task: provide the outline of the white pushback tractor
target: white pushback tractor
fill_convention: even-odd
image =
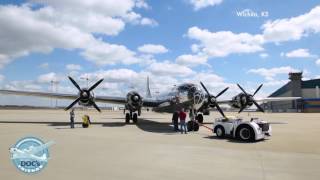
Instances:
[[[226,137],[227,136],[231,136],[232,138],[236,138],[243,141],[255,141],[264,139],[267,136],[271,136],[272,129],[271,128],[270,124],[265,121],[261,120],[257,118],[251,118],[251,120],[250,121],[246,121],[241,118],[235,117],[222,117],[216,119],[213,125],[213,133],[215,133],[217,137],[222,138]]]

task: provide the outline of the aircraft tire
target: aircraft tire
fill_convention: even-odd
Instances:
[[[187,130],[190,131],[198,131],[199,129],[199,125],[196,123],[192,121],[188,121],[187,124]]]
[[[203,119],[204,119],[202,114],[198,114],[197,117],[197,121],[202,124],[203,123]]]
[[[126,112],[125,121],[126,124],[130,123],[130,115],[131,114],[127,113]]]
[[[133,116],[132,120],[134,121],[132,122],[136,124],[138,121],[138,115],[139,114],[135,113],[134,112]]]
[[[188,121],[187,124],[187,130],[189,131],[193,131],[192,121]]]
[[[194,123],[193,127],[194,125],[194,131],[199,131],[199,124],[198,123]]]

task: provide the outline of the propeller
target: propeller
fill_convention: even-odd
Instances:
[[[73,84],[79,91],[79,97],[74,101],[67,107],[66,106],[65,110],[69,110],[71,108],[77,103],[80,101],[84,101],[90,105],[92,105],[97,111],[101,112],[100,108],[97,105],[93,100],[93,98],[91,94],[91,91],[97,87],[103,80],[104,79],[101,79],[91,86],[90,88],[86,89],[81,89],[79,85],[77,83],[72,77],[68,76],[69,79]]]
[[[251,102],[257,107],[259,111],[264,112],[264,109],[257,103],[253,97],[254,97],[261,88],[263,85],[262,83],[256,90],[253,95],[249,94],[238,84],[237,85],[245,95],[245,99],[246,98],[245,104],[243,104],[238,113],[242,112],[250,103],[252,106]]]
[[[212,107],[216,107],[217,109],[224,118],[225,116],[225,115],[217,102],[217,98],[223,94],[223,93],[227,91],[229,87],[226,88],[219,93],[215,96],[210,94],[210,93],[202,82],[200,82],[201,85],[206,92],[208,97],[209,106]]]

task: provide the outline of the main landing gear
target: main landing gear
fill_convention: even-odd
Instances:
[[[199,129],[199,125],[198,123],[202,124],[203,122],[203,114],[199,113],[198,115],[197,113],[196,120],[198,122],[192,121],[188,121],[187,123],[187,127],[188,131],[198,131]]]
[[[199,124],[193,121],[188,121],[187,123],[187,127],[188,131],[198,131],[199,129]]]
[[[134,112],[130,111],[130,113],[127,112],[125,115],[125,122],[126,124],[130,123],[130,120],[132,120],[132,122],[136,124],[138,121],[138,114]]]
[[[198,114],[196,117],[196,120],[200,123],[202,124],[204,119],[202,114]]]

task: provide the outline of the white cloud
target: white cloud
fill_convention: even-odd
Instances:
[[[269,21],[262,25],[261,29],[264,31],[260,34],[238,33],[237,34],[229,31],[225,31],[211,32],[209,30],[200,28],[195,26],[190,28],[189,29],[186,36],[191,39],[199,41],[200,42],[196,44],[192,44],[191,49],[193,53],[200,53],[208,56],[209,58],[214,57],[224,57],[234,53],[252,53],[259,52],[264,50],[263,45],[268,42],[273,42],[277,43],[285,41],[298,40],[302,37],[314,33],[320,33],[320,24],[318,20],[320,17],[320,6],[317,6],[307,13],[299,16],[288,19],[278,19],[273,21]],[[306,56],[308,55],[306,51],[300,50],[299,54],[301,54],[296,56],[305,57],[315,57],[314,55]],[[266,53],[261,53],[259,57],[266,58]]]
[[[179,64],[185,65],[188,66],[193,66],[206,64],[207,60],[207,57],[205,56],[194,55],[188,54],[183,54],[185,55],[181,55],[176,58],[176,63]]]
[[[224,0],[189,0],[189,2],[192,6],[193,5],[194,10],[199,10],[203,8],[209,7],[210,6],[214,6],[219,4]]]
[[[296,69],[289,66],[284,66],[282,67],[278,67],[267,69],[265,68],[251,69],[247,72],[250,73],[257,74],[264,77],[265,79],[269,81],[274,80],[274,76],[275,77],[280,74],[288,74],[290,72],[296,72],[300,71]]]
[[[187,76],[195,73],[193,70],[185,66],[168,62],[169,61],[164,61],[166,62],[158,62],[152,63],[148,68],[147,66],[147,70],[156,75],[165,76],[174,76],[172,77],[179,76]]]
[[[315,61],[316,65],[320,66],[320,59],[319,59]]]
[[[262,58],[266,58],[269,57],[269,54],[265,53],[262,53],[258,55]]]
[[[67,70],[72,71],[81,70],[82,69],[81,65],[75,64],[67,64],[66,67]]]
[[[190,48],[191,48],[192,52],[195,53],[199,52],[200,48],[198,44],[192,44]]]
[[[135,5],[138,9],[139,8],[150,9],[151,7],[143,0],[136,0]]]
[[[68,23],[72,23],[77,25],[84,26],[89,29],[94,30],[99,30],[93,32],[104,33],[110,35],[110,33],[105,33],[111,31],[111,34],[116,34],[124,28],[124,22],[122,21],[130,22],[134,24],[143,24],[138,21],[142,21],[143,17],[139,14],[133,11],[134,7],[147,9],[152,8],[143,0],[123,0],[119,1],[115,0],[92,0],[89,2],[85,1],[69,0],[67,2],[62,0],[50,0],[44,1],[40,0],[36,0],[32,2],[37,2],[44,5],[52,7],[58,12],[62,14],[63,20],[68,21]],[[119,31],[114,31],[115,28]],[[89,23],[82,23],[87,22]]]
[[[268,81],[262,84],[267,87],[271,87],[278,86],[276,87],[282,86],[288,82],[288,80],[272,80]]]
[[[1,74],[0,75],[0,82],[2,82],[5,78],[5,76]]]
[[[224,99],[228,98],[229,99],[238,93],[239,93],[239,88],[234,84],[226,82],[224,78],[212,72],[201,72],[189,77],[184,79],[184,82],[191,82],[199,86],[199,88],[203,90],[203,89],[200,85],[200,81],[204,83],[209,92],[215,95],[227,87],[229,87],[229,89],[223,94],[224,95],[218,98],[220,99]]]
[[[277,43],[285,41],[295,40],[299,40],[302,36],[307,36],[312,33],[319,33],[320,31],[320,25],[319,21],[320,17],[320,6],[318,6],[314,8],[309,12],[304,14],[296,17],[282,19],[278,19],[273,21],[269,21],[262,25],[263,32],[263,36],[266,41],[276,42]]]
[[[289,58],[311,58],[316,56],[311,54],[310,54],[308,49],[295,49],[297,50],[293,50],[284,54],[282,54],[283,57],[283,55]]]
[[[201,29],[197,27],[192,27],[188,29],[187,37],[195,40],[200,41],[200,44],[194,45],[193,43],[192,47],[195,51],[199,50],[210,57],[224,57],[230,54],[235,53],[252,53],[262,51],[263,49],[262,45],[264,41],[261,35],[252,35],[247,33],[243,33],[235,34],[233,32],[227,31],[211,32],[205,29]]]
[[[128,22],[132,24],[138,25],[149,26],[153,27],[158,26],[158,22],[155,20],[150,18],[144,17],[141,16],[141,15],[134,12],[130,12],[128,13],[122,17],[124,21]]]
[[[153,19],[149,18],[142,18],[140,22],[141,25],[144,25],[153,27],[158,26],[158,22]]]
[[[140,61],[138,59],[134,57],[135,53],[124,46],[122,45],[111,44],[105,43],[100,41],[93,44],[89,47],[85,49],[85,51],[81,53],[84,57],[85,57],[90,61],[98,65],[113,65],[119,63],[128,64],[132,64],[137,63]]]
[[[138,51],[143,52],[141,53],[153,54],[157,54],[164,53],[168,52],[168,49],[162,45],[156,44],[145,44],[143,45],[138,47]]]
[[[58,0],[39,1],[35,0],[19,6],[15,5],[0,5],[0,36],[1,40],[0,47],[0,68],[9,63],[14,59],[22,56],[26,56],[32,53],[49,53],[56,48],[60,48],[70,50],[79,49],[85,57],[97,64],[109,64],[122,63],[123,56],[119,56],[119,51],[124,52],[125,55],[134,54],[124,46],[110,44],[94,37],[93,34],[116,35],[120,33],[124,28],[126,22],[138,21],[140,25],[144,17],[132,11],[136,6],[143,7],[143,1],[127,0],[116,1],[116,0],[105,1],[101,0],[94,0],[89,3],[85,1],[80,2],[75,0],[66,1]],[[99,59],[92,48],[104,49],[106,52],[104,55],[101,51],[97,51],[98,54],[108,58],[103,60]],[[125,17],[131,14],[136,14],[135,18],[129,19]],[[35,6],[36,3],[40,3],[40,6]],[[110,59],[111,63],[105,63]],[[156,22],[149,19],[152,23]],[[145,26],[148,22],[144,22]]]
[[[39,83],[50,83],[52,81],[60,81],[64,79],[64,77],[53,72],[49,72],[51,73],[43,74],[38,76],[37,81]]]
[[[139,74],[134,71],[129,69],[113,69],[109,70],[102,70],[92,73],[86,73],[81,75],[80,77],[87,77],[90,79],[99,79],[104,78],[104,82],[118,82],[120,83],[125,82],[129,82],[131,78],[132,79],[138,78],[137,77],[138,75]]]
[[[42,87],[39,85],[32,81],[11,81],[11,82],[5,85],[5,89],[12,90],[18,90],[33,91],[37,91],[42,90]]]
[[[0,69],[4,67],[5,65],[11,62],[10,58],[6,55],[5,54],[1,54],[0,52]],[[1,47],[1,42],[0,45]]]
[[[49,63],[45,62],[47,63],[43,63],[39,65],[39,68],[46,69],[49,67]]]

